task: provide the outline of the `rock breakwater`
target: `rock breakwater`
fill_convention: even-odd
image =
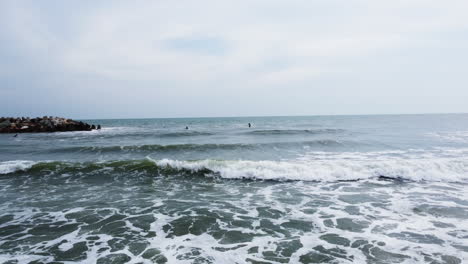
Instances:
[[[15,118],[13,117],[0,117],[0,133],[27,133],[50,132],[80,131],[90,131],[94,129],[99,129],[102,127],[99,125],[91,125],[83,122],[65,118],[59,117],[45,116],[43,117],[30,118],[28,117]]]

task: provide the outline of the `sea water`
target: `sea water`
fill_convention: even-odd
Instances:
[[[468,114],[451,114],[446,115],[328,116],[300,117],[273,117],[85,120],[90,123],[103,125],[103,129],[89,132],[69,132],[21,134],[17,137],[7,134],[0,134],[0,263],[468,263]]]

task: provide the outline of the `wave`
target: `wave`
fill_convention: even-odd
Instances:
[[[215,135],[217,133],[205,131],[187,130],[172,131],[153,129],[154,130],[128,127],[113,127],[111,128],[102,128],[101,130],[85,131],[60,132],[48,133],[44,133],[40,134],[34,133],[29,134],[30,137],[47,137],[56,139],[79,138],[97,138],[95,137],[108,139],[113,138],[147,138],[149,137],[158,138],[158,137],[165,138],[192,137],[207,136]]]
[[[117,173],[128,174],[137,173],[150,176],[155,175],[169,176],[174,175],[205,176],[229,179],[270,180],[285,181],[295,180],[306,181],[323,181],[327,182],[340,181],[353,181],[377,178],[394,179],[413,181],[440,181],[463,182],[468,180],[468,158],[429,158],[411,159],[388,157],[376,160],[370,159],[302,160],[278,161],[222,160],[210,160],[184,161],[164,159],[160,160],[153,160],[149,158],[142,160],[132,160],[78,163],[68,162],[57,162],[8,161],[0,163],[0,174],[8,175],[21,173],[32,174],[65,174],[82,173],[112,174]]]
[[[182,151],[198,151],[221,150],[243,150],[260,148],[265,147],[280,147],[297,146],[297,145],[306,147],[321,146],[325,146],[334,147],[354,144],[358,144],[355,142],[325,139],[323,140],[304,141],[296,142],[285,142],[263,143],[248,144],[248,143],[218,144],[184,144],[162,145],[157,144],[145,145],[110,146],[86,146],[70,147],[47,150],[50,152],[101,152],[121,152],[144,151],[159,152]]]
[[[182,137],[201,136],[208,136],[215,135],[215,133],[198,131],[185,131],[181,132],[175,132],[163,133],[155,134],[155,136],[166,137]]]
[[[24,171],[30,169],[33,165],[37,164],[36,162],[32,161],[18,160],[14,160],[16,161],[10,161],[0,162],[0,174],[6,174],[13,173],[19,171]]]
[[[468,160],[464,159],[421,159],[409,160],[397,158],[389,158],[385,160],[324,160],[302,161],[219,161],[213,160],[191,161],[161,160],[154,162],[159,166],[163,166],[193,171],[204,170],[208,169],[223,178],[238,179],[281,180],[326,181],[342,181],[359,180],[375,178],[388,178],[415,181],[452,181],[456,182],[468,180]]]
[[[346,131],[343,129],[307,129],[303,130],[297,129],[282,129],[280,130],[274,129],[272,130],[256,130],[245,132],[245,134],[258,135],[288,135],[309,134],[331,134],[342,133]]]
[[[203,175],[213,173],[213,171],[211,171],[206,168],[200,168],[196,170],[193,170],[189,168],[180,168],[163,165],[159,165],[156,161],[149,159],[144,159],[142,160],[122,160],[114,161],[92,162],[78,162],[56,161],[43,161],[39,162],[18,160],[14,161],[0,162],[0,174],[7,175],[20,173],[35,174],[71,174],[76,173],[80,174],[87,173],[99,173],[103,174],[145,172],[151,174],[169,175],[185,173],[188,174],[198,174]]]
[[[468,131],[454,131],[452,132],[440,132],[428,133],[429,136],[441,139],[449,142],[460,143],[468,143]]]
[[[208,136],[215,135],[215,133],[199,131],[178,131],[172,132],[150,131],[139,131],[131,132],[119,131],[119,133],[96,134],[97,136],[101,136],[105,138],[126,137],[126,138],[131,137],[135,137],[137,138],[142,137],[146,138],[150,137],[159,138],[157,137],[167,138],[190,137],[204,136]]]

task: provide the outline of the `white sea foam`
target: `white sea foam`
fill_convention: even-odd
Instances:
[[[300,159],[283,161],[250,161],[246,160],[228,161],[211,160],[189,161],[184,161],[164,159],[154,162],[159,166],[169,166],[173,168],[190,170],[195,172],[207,169],[224,178],[234,179],[239,178],[270,180],[289,180],[322,181],[356,180],[373,178],[381,176],[404,179],[414,181],[449,181],[456,182],[468,180],[468,157],[436,157],[426,154],[420,157],[405,156],[401,157],[375,155],[367,153],[363,154],[355,153],[344,153],[332,156],[316,158],[318,154],[313,156],[305,156]]]
[[[26,170],[32,167],[32,166],[37,163],[33,161],[17,160],[13,160],[15,161],[10,161],[0,162],[0,174],[4,174],[13,173],[11,172]]]
[[[204,172],[208,170],[223,178],[232,179],[290,180],[318,181],[331,182],[336,181],[369,179],[381,176],[404,179],[414,181],[439,181],[462,182],[468,180],[468,150],[459,149],[455,151],[441,149],[430,151],[419,150],[376,152],[312,152],[297,159],[276,161],[268,160],[259,161],[249,160],[213,160],[209,159],[193,161],[165,159],[161,160],[152,160],[158,167],[169,167],[176,170],[187,170],[195,172]],[[7,174],[18,171],[24,171],[29,169],[38,162],[21,160],[0,162],[0,174]]]
[[[24,245],[22,251],[0,255],[0,263],[14,258],[21,264],[33,261],[49,262],[58,261],[52,251],[58,249],[64,255],[79,243],[87,242],[86,258],[81,263],[103,262],[104,258],[117,254],[124,254],[131,259],[128,263],[155,263],[154,259],[145,258],[145,253],[154,250],[167,259],[167,263],[193,263],[209,260],[213,263],[248,263],[247,259],[264,262],[279,263],[271,260],[271,255],[285,263],[304,263],[300,257],[312,252],[318,254],[325,250],[324,256],[335,257],[332,263],[356,263],[375,262],[376,257],[387,263],[423,263],[428,256],[442,263],[450,263],[443,259],[444,255],[457,257],[453,263],[465,263],[468,259],[468,253],[455,247],[465,245],[468,227],[468,222],[454,211],[465,212],[467,207],[466,185],[443,182],[427,183],[389,184],[385,182],[372,180],[364,182],[326,183],[291,182],[276,184],[251,183],[243,184],[232,184],[197,181],[186,184],[161,177],[151,185],[159,195],[150,194],[142,199],[141,194],[126,183],[120,187],[121,198],[129,198],[133,203],[106,200],[116,189],[105,188],[98,191],[86,192],[85,199],[110,203],[108,207],[91,209],[83,207],[52,211],[47,208],[32,208],[28,210],[18,210],[7,204],[0,205],[0,210],[15,216],[5,226],[59,223],[76,224],[81,226],[51,240]],[[48,200],[50,193],[38,194],[37,192],[17,202],[20,206],[29,205],[30,197]],[[196,229],[204,220],[218,216],[211,228]],[[218,228],[227,237],[244,236],[246,239],[229,241],[219,236]],[[146,244],[144,251],[134,251],[131,246],[135,242]],[[31,234],[22,237],[14,236],[8,237],[4,242],[21,241]],[[329,235],[348,242],[338,244],[336,239],[325,240],[323,235]],[[90,229],[89,219],[100,219],[94,229]],[[70,183],[73,189],[83,183],[78,181]],[[121,228],[125,229],[125,240],[117,231]],[[125,245],[116,249],[112,249],[117,241]],[[437,208],[445,208],[447,212],[441,215]],[[111,220],[114,215],[123,215],[124,219],[116,218]],[[287,225],[295,222],[304,224],[299,226]],[[291,249],[291,256],[281,255]],[[351,245],[357,242],[363,243],[360,247]],[[270,214],[260,214],[261,210],[274,213]],[[148,218],[136,219],[142,216],[153,216]],[[134,223],[147,223],[146,227]],[[308,222],[314,227],[306,229]],[[438,228],[434,223],[446,225]],[[107,222],[104,228],[98,223]],[[113,225],[115,230],[107,233]],[[384,255],[373,255],[385,251]],[[40,189],[34,185],[31,189]],[[74,263],[70,260],[64,263]]]
[[[462,143],[468,143],[468,131],[455,131],[451,132],[445,132],[433,133],[429,133],[428,135],[433,137],[448,141]]]
[[[437,192],[419,197],[411,197],[412,193],[427,193],[428,184],[421,188],[419,184],[407,185],[412,187],[395,190],[379,182],[374,182],[379,188],[362,188],[359,182],[346,183],[346,188],[328,188],[332,185],[323,184],[311,185],[299,182],[286,185],[275,185],[263,186],[244,195],[242,199],[228,199],[229,203],[238,208],[243,208],[246,212],[239,215],[262,219],[256,213],[260,207],[267,205],[272,211],[281,212],[277,219],[268,218],[267,222],[271,221],[277,227],[292,220],[314,223],[315,228],[310,231],[291,230],[293,236],[265,236],[264,232],[268,227],[260,226],[259,221],[254,222],[251,227],[233,229],[219,220],[220,227],[225,231],[235,230],[247,235],[254,231],[257,235],[250,241],[232,244],[222,244],[207,233],[200,235],[187,234],[180,236],[169,236],[163,227],[180,217],[180,215],[155,214],[156,220],[150,228],[158,234],[150,241],[152,247],[157,247],[169,259],[169,263],[193,263],[193,259],[179,260],[180,256],[189,255],[193,249],[199,250],[203,256],[212,258],[214,263],[244,263],[246,257],[264,262],[264,254],[280,251],[279,244],[290,242],[299,237],[301,247],[289,257],[289,263],[300,263],[301,256],[315,250],[319,247],[332,251],[339,249],[352,259],[337,258],[332,263],[357,263],[372,262],[363,252],[363,248],[348,245],[331,243],[323,240],[322,236],[326,234],[338,236],[352,242],[364,242],[370,250],[380,249],[404,255],[404,258],[389,254],[381,256],[384,262],[407,263],[422,263],[424,255],[436,258],[439,252],[466,260],[467,255],[451,245],[463,244],[463,238],[447,234],[451,232],[462,235],[466,225],[457,219],[445,218],[441,219],[440,216],[427,214],[416,214],[413,209],[425,202],[439,204],[440,202],[431,200],[431,196],[440,197]],[[358,213],[350,213],[344,209],[353,207],[353,202],[341,199],[347,196],[360,196],[364,193],[371,199],[359,202]],[[285,186],[304,195],[295,203],[283,203],[278,198],[288,197],[288,190],[283,190]],[[365,222],[361,230],[351,230],[345,226],[341,226],[337,221],[348,219],[354,223]],[[451,227],[434,229],[434,221],[443,221]],[[440,244],[433,241],[423,241],[425,235],[437,239],[441,239],[445,242]],[[325,205],[316,207],[317,201],[330,201],[333,206]],[[416,237],[395,237],[394,234],[411,234]],[[377,200],[389,206],[371,206]],[[259,253],[252,253],[247,250],[255,246]],[[446,193],[457,197],[459,190]],[[312,206],[317,209],[312,212],[304,210]],[[230,248],[222,253],[215,248]],[[433,183],[444,187],[447,183]],[[418,237],[416,231],[423,236]],[[324,224],[328,219],[330,224]],[[222,211],[227,209],[216,209]]]

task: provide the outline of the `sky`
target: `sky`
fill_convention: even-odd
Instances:
[[[62,116],[70,118],[120,118],[242,116],[376,114],[449,113],[468,112],[468,0],[287,0],[236,0],[120,1],[0,0],[0,116]]]

